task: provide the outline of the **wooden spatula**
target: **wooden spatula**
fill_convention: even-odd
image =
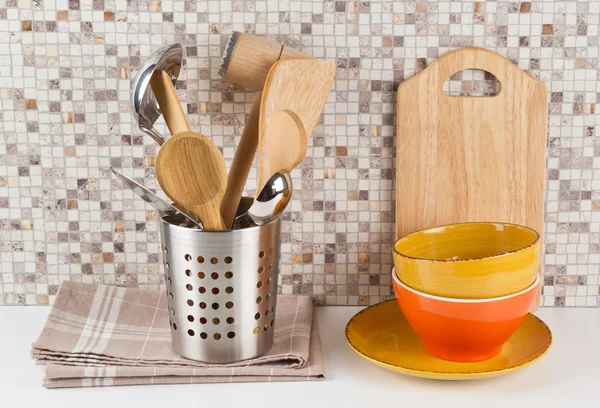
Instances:
[[[151,79],[151,86],[166,122],[172,135],[160,148],[156,161],[156,172],[159,183],[169,198],[179,205],[199,216],[206,230],[222,230],[226,228],[219,211],[220,203],[227,184],[227,179],[225,162],[219,150],[211,140],[198,133],[191,132],[187,119],[168,74],[162,71],[156,71]]]
[[[334,62],[317,59],[291,59],[277,61],[270,70],[263,90],[259,123],[259,144],[272,115],[279,111],[286,110],[294,112],[300,119],[308,136],[312,135],[322,113],[333,83],[335,71],[335,66]]]
[[[289,173],[305,158],[307,147],[307,135],[305,131],[301,120],[294,112],[287,110],[274,113],[267,126],[265,135],[264,135],[258,148],[258,155],[259,159],[258,166],[257,195],[265,185],[265,184],[275,172],[285,172]]]

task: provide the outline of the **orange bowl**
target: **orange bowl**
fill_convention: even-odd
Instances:
[[[426,350],[435,356],[447,360],[462,362],[476,362],[492,358],[500,352],[503,345],[517,329],[528,314],[535,301],[540,280],[539,276],[530,287],[522,291],[507,296],[484,299],[466,299],[448,298],[431,295],[413,289],[401,282],[392,270],[394,291],[399,305],[405,317],[418,336],[422,339]]]

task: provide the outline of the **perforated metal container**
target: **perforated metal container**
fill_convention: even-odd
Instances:
[[[212,232],[178,226],[176,221],[167,216],[160,222],[166,277],[166,283],[173,349],[180,355],[187,358],[212,363],[225,363],[254,358],[268,351],[273,344],[280,252],[280,221],[276,220],[266,225],[235,230]]]

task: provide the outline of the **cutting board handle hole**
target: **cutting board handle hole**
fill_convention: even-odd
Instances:
[[[452,75],[444,82],[443,89],[446,94],[450,96],[488,97],[494,96],[499,94],[501,90],[501,83],[494,75],[487,71],[478,69],[467,69],[456,72]]]

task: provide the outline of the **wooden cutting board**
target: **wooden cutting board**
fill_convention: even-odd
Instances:
[[[431,226],[470,221],[496,221],[516,223],[532,227],[542,234],[544,221],[544,197],[546,158],[547,112],[547,90],[544,83],[528,75],[504,57],[494,52],[476,48],[464,48],[449,53],[441,57],[427,68],[399,86],[397,107],[396,216],[396,238]],[[468,68],[485,70],[495,75],[501,84],[501,91],[492,97],[450,96],[443,90],[443,83],[453,74]]]

